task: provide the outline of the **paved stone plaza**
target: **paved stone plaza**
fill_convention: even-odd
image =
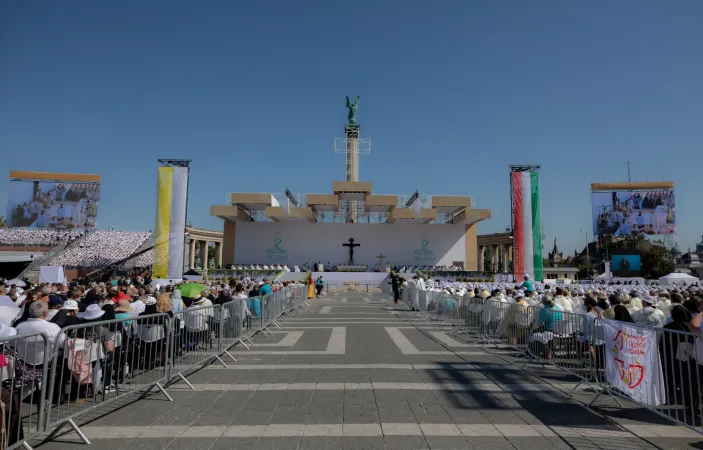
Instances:
[[[510,363],[510,352],[492,347],[481,348],[461,335],[447,334],[434,323],[417,319],[412,313],[395,311],[384,296],[362,292],[339,292],[313,302],[312,307],[284,323],[271,337],[257,336],[251,351],[235,346],[233,353],[239,364],[213,365],[187,377],[197,390],[192,391],[183,382],[167,388],[175,402],[169,402],[158,393],[105,414],[82,427],[95,449],[301,449],[470,449],[601,449],[700,448],[700,435],[626,403],[622,409],[609,399],[601,407],[591,411],[584,406],[594,394],[581,391],[570,400],[562,393],[576,385],[566,374],[536,365],[527,366],[528,370],[547,379],[548,383]],[[80,440],[69,431],[52,442],[39,446],[41,450],[76,449]]]

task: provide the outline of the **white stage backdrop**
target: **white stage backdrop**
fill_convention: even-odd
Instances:
[[[251,223],[239,222],[236,227],[235,250],[235,264],[285,263],[289,265],[318,262],[335,265],[348,263],[349,249],[343,245],[352,237],[359,246],[354,248],[354,262],[372,267],[380,261],[375,257],[382,254],[388,258],[383,261],[395,265],[450,265],[457,260],[465,263],[465,225],[383,224],[362,224],[293,222],[281,223]]]

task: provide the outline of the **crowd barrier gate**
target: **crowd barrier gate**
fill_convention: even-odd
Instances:
[[[68,425],[85,444],[91,444],[76,422],[97,409],[132,395],[143,398],[156,389],[170,401],[174,401],[166,390],[171,384],[182,381],[194,389],[186,376],[215,361],[225,366],[224,356],[236,362],[228,350],[240,343],[246,350],[253,344],[250,337],[273,326],[279,326],[278,321],[308,307],[305,287],[293,286],[260,298],[238,299],[219,305],[192,307],[183,311],[124,317],[106,321],[97,321],[64,327],[53,339],[42,332],[0,338],[0,371],[2,386],[0,407],[5,419],[0,425],[0,449],[31,448],[29,441],[41,438],[48,442]],[[255,299],[260,302],[259,315],[248,316],[248,302]]]
[[[603,326],[605,320],[591,315],[475,297],[459,296],[407,287],[403,291],[403,308],[413,312],[419,317],[439,322],[439,326],[452,333],[470,334],[482,346],[505,346],[515,351],[516,356],[507,361],[529,372],[526,365],[533,363],[556,368],[574,376],[578,383],[564,394],[569,398],[583,385],[588,385],[595,394],[587,406],[592,407],[605,396],[624,408],[622,398],[654,413],[702,434],[703,400],[703,335],[668,329],[656,329],[657,341],[657,353],[662,370],[654,381],[661,387],[663,402],[655,406],[639,401],[610,385],[606,380],[606,356],[611,347],[605,342]],[[653,329],[627,323],[628,327],[648,332]],[[622,373],[626,376],[634,376],[631,369],[624,368]],[[504,359],[502,354],[495,354]]]

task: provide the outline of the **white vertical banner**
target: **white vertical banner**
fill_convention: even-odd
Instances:
[[[284,207],[284,211],[286,215],[290,215],[290,211],[291,203],[289,198],[286,198],[286,201]]]
[[[183,263],[185,232],[187,189],[188,185],[188,168],[184,167],[174,167],[173,170],[169,238],[168,263],[167,278],[174,279],[181,279],[183,274]]]
[[[532,211],[531,186],[530,172],[521,172],[522,188],[522,204],[523,226],[523,242],[524,272],[534,279],[533,241]]]
[[[418,197],[413,204],[414,212],[415,217],[418,218],[421,216],[421,202],[419,197]]]
[[[609,384],[639,403],[651,406],[657,406],[663,404],[665,400],[665,389],[657,342],[657,331],[652,329],[630,326],[626,322],[603,320],[605,365],[606,379]]]

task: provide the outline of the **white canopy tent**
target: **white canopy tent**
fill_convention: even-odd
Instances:
[[[682,285],[689,285],[694,283],[698,283],[700,280],[696,277],[683,273],[672,273],[663,277],[659,278],[660,285],[667,285],[671,286]]]

